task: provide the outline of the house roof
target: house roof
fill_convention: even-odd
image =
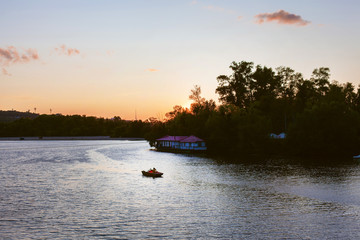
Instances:
[[[168,135],[161,138],[155,140],[159,141],[181,141],[181,140],[186,138],[189,136],[168,136]]]
[[[180,140],[180,142],[203,142],[204,140],[192,135],[184,139]]]
[[[160,141],[170,141],[187,142],[203,142],[204,140],[192,135],[190,136],[165,136],[161,138],[155,140]]]

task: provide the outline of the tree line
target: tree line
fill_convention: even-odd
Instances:
[[[206,139],[210,152],[221,154],[240,155],[244,154],[279,155],[303,157],[328,158],[347,158],[360,153],[360,88],[355,89],[354,85],[348,82],[343,84],[334,81],[330,82],[330,69],[325,67],[314,69],[310,78],[306,79],[299,73],[288,67],[279,67],[275,69],[260,65],[256,65],[252,62],[241,61],[230,63],[231,75],[221,75],[217,77],[218,85],[216,89],[221,104],[217,106],[213,100],[207,100],[201,97],[201,87],[195,86],[189,97],[193,102],[190,109],[186,109],[180,106],[175,106],[172,112],[167,113],[168,120],[160,123],[156,128],[152,128],[153,136],[150,140],[165,133],[172,135],[186,135],[193,134]],[[286,134],[286,139],[275,139],[270,137],[272,133],[278,134],[282,132]]]
[[[67,116],[59,114],[48,115],[44,114],[33,118],[26,118],[24,117],[12,122],[0,122],[0,137],[19,137],[36,136],[40,137],[47,136],[100,136],[123,137],[134,137],[145,138],[146,133],[150,131],[151,125],[150,121],[129,121],[123,120],[119,117],[115,117],[111,119],[107,119],[94,117],[75,115],[71,115]]]
[[[118,117],[107,119],[75,115],[71,116],[55,115],[40,115],[34,119],[24,118],[8,123],[0,123],[0,136],[93,136],[108,135],[114,137],[145,137],[152,145],[156,139],[165,135],[195,135],[206,140],[209,153],[223,155],[228,154],[232,156],[247,155],[263,155],[267,156],[278,155],[323,158],[347,158],[360,153],[360,88],[348,82],[343,84],[330,80],[330,69],[325,67],[316,68],[309,79],[305,79],[302,74],[288,67],[279,67],[275,69],[259,65],[255,66],[253,62],[242,61],[230,63],[231,75],[221,75],[217,77],[218,87],[214,90],[219,96],[220,104],[216,104],[214,100],[202,98],[200,86],[194,86],[189,97],[193,102],[190,109],[179,106],[174,106],[172,111],[168,112],[165,120],[150,118],[145,121],[126,121]],[[270,133],[278,134],[283,132],[287,135],[285,139],[272,139]]]

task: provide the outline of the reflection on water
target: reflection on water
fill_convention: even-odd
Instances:
[[[154,239],[207,239],[211,238],[230,239],[250,238],[255,239],[347,239],[360,237],[360,170],[358,165],[351,165],[331,167],[306,167],[294,165],[236,164],[220,164],[212,159],[193,156],[150,151],[147,142],[111,141],[20,141],[8,142],[2,141],[0,145],[0,237],[6,239],[38,238],[81,239]],[[141,171],[154,167],[165,173],[162,178],[150,178],[142,176]]]

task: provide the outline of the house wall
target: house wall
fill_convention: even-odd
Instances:
[[[187,150],[207,150],[207,148],[205,142],[186,143],[182,143],[175,141],[160,141],[156,144],[160,147],[176,149]]]
[[[180,143],[180,149],[187,150],[205,150],[207,149],[205,145],[205,142],[197,142],[193,143]]]

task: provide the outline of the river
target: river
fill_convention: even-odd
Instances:
[[[0,141],[0,239],[216,239],[360,239],[360,166],[356,164],[329,167],[270,164],[226,164],[210,158],[152,151],[146,141],[114,141],[110,140],[98,141]],[[165,174],[161,178],[142,177],[141,171],[154,167]]]

